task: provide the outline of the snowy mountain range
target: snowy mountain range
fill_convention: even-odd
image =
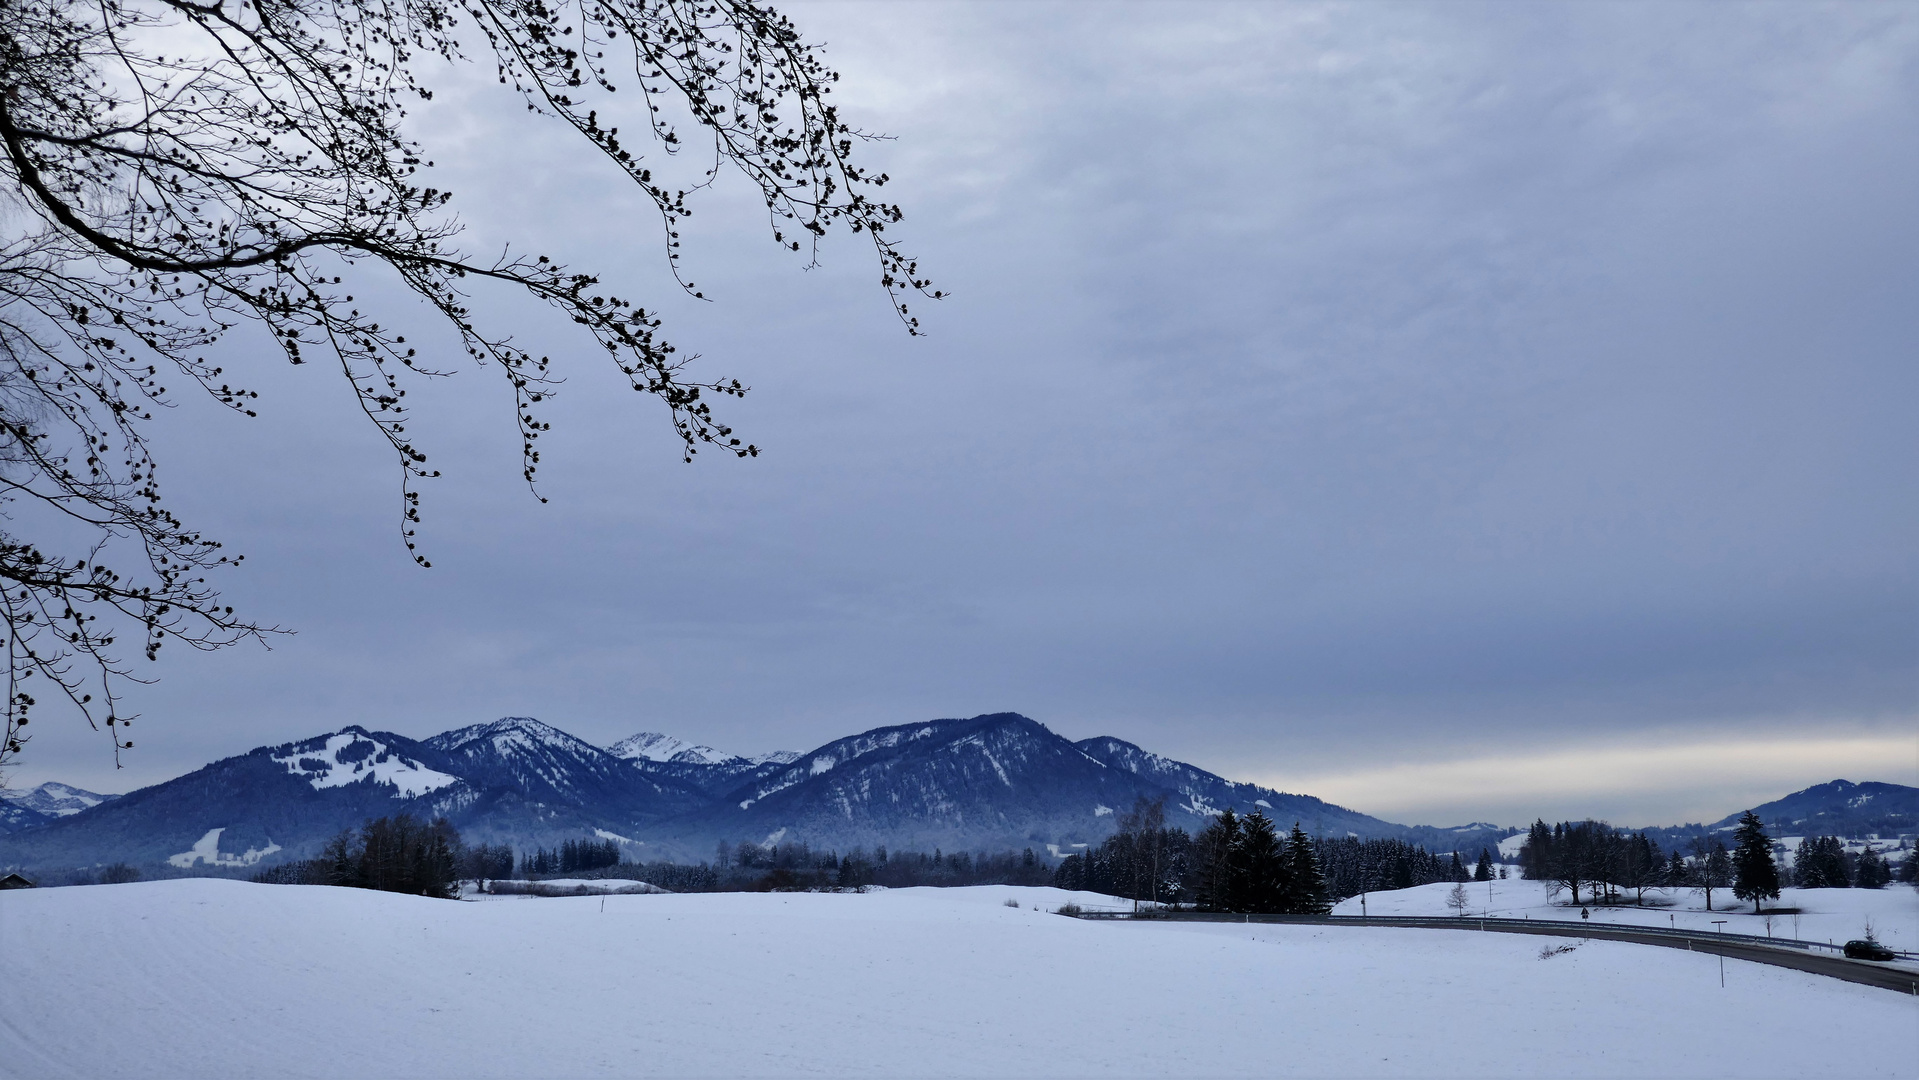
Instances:
[[[510,717],[417,740],[356,726],[218,761],[187,775],[55,818],[19,803],[22,825],[0,840],[0,867],[58,870],[118,861],[179,871],[242,870],[270,861],[310,856],[332,835],[372,817],[402,812],[451,818],[469,841],[533,847],[589,835],[620,841],[632,858],[704,859],[718,843],[801,841],[841,851],[856,846],[964,850],[1032,847],[1054,857],[1105,837],[1139,797],[1166,799],[1173,822],[1195,830],[1228,805],[1243,813],[1259,809],[1317,832],[1409,837],[1420,832],[1302,796],[1230,781],[1110,737],[1071,742],[1025,716],[1004,713],[875,729],[806,752],[739,756],[648,731],[601,748],[533,718]]]
[[[616,840],[633,860],[708,858],[718,844],[797,842],[840,851],[883,844],[898,850],[1033,849],[1053,859],[1105,838],[1139,798],[1165,800],[1169,824],[1196,831],[1229,806],[1241,815],[1255,810],[1318,835],[1400,839],[1440,851],[1476,852],[1513,832],[1482,823],[1446,829],[1394,824],[1313,798],[1233,781],[1109,736],[1072,741],[1017,713],[1000,713],[879,728],[825,744],[805,754],[782,752],[747,758],[646,731],[602,748],[530,717],[510,717],[417,740],[355,726],[217,761],[193,773],[115,798],[50,784],[0,801],[18,823],[0,838],[0,870],[58,871],[121,861],[166,872],[243,872],[269,862],[312,856],[329,837],[373,817],[402,813],[451,819],[468,841],[531,848],[586,837]],[[1839,803],[1894,811],[1909,804],[1919,789],[1838,782],[1792,796],[1810,807]]]
[[[0,836],[77,813],[118,797],[110,794],[99,794],[57,782],[47,782],[23,791],[0,791]]]

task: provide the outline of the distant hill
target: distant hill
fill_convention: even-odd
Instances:
[[[15,802],[0,799],[0,836],[6,835],[47,823],[55,819],[51,816]]]
[[[1888,840],[1919,835],[1919,788],[1883,782],[1855,783],[1842,779],[1821,783],[1752,808],[1775,839],[1819,835],[1833,835],[1856,839],[1877,837]],[[1716,834],[1731,834],[1745,810],[1737,810],[1711,823],[1695,823],[1639,829],[1666,849],[1685,849],[1694,838]],[[1509,853],[1517,850],[1517,841],[1508,841]]]
[[[119,797],[111,794],[100,794],[57,782],[46,782],[30,789],[0,791],[0,836],[74,814]]]
[[[1774,835],[1894,835],[1919,830],[1919,788],[1882,782],[1855,783],[1840,779],[1798,791],[1779,799],[1751,808]],[[1742,812],[1731,814],[1709,827],[1713,832],[1734,829]]]
[[[20,791],[0,791],[0,799],[38,812],[51,817],[65,817],[116,798],[114,794],[99,794],[58,782],[45,782],[36,787]]]
[[[647,772],[689,784],[708,796],[717,796],[744,782],[745,778],[762,767],[788,764],[800,757],[797,752],[779,751],[750,757],[728,754],[708,746],[691,744],[670,735],[652,732],[641,732],[610,745],[606,750],[615,756],[639,763]]]
[[[163,872],[246,872],[268,863],[315,854],[327,838],[370,817],[402,812],[451,818],[470,842],[508,843],[523,850],[587,835],[617,840],[631,858],[709,859],[718,844],[797,842],[834,850],[880,846],[949,851],[1030,847],[1056,858],[1111,835],[1118,817],[1141,798],[1167,800],[1170,823],[1197,831],[1222,809],[1263,810],[1286,827],[1296,821],[1313,833],[1443,841],[1469,853],[1505,831],[1420,829],[1397,825],[1306,796],[1235,782],[1110,737],[1071,742],[1023,715],[1002,713],[881,728],[825,744],[806,754],[780,752],[747,759],[648,732],[602,749],[532,718],[510,717],[417,740],[356,726],[215,762],[196,772],[56,818],[10,802],[18,824],[0,840],[0,867],[58,871],[122,860]]]
[[[371,818],[401,812],[450,818],[471,843],[504,843],[523,850],[589,836],[617,840],[629,859],[707,860],[719,845],[793,843],[846,853],[855,847],[957,851],[1031,848],[1052,860],[1101,841],[1138,799],[1165,799],[1169,824],[1197,832],[1222,810],[1266,813],[1284,829],[1297,822],[1312,835],[1396,839],[1470,859],[1517,831],[1484,823],[1448,828],[1394,824],[1314,797],[1235,781],[1109,736],[1072,741],[1015,712],[882,727],[830,742],[809,752],[740,757],[657,733],[641,733],[603,749],[533,718],[510,717],[417,740],[355,726],[225,759],[190,774],[115,798],[51,784],[0,801],[0,869],[58,872],[123,860],[162,873],[247,873],[269,863],[316,854],[328,837]],[[1919,817],[1919,788],[1839,780],[1756,807],[1777,836],[1912,832]],[[1718,823],[1649,830],[1667,847],[1736,821],[1735,814]]]

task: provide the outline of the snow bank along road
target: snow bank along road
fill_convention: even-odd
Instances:
[[[459,1076],[1462,1076],[1914,1077],[1910,1034],[1919,1015],[1914,999],[1784,969],[1734,964],[1721,991],[1716,957],[1597,940],[1541,960],[1539,938],[1417,930],[1193,923],[1093,924],[1047,913],[1075,896],[1050,889],[917,889],[865,894],[708,894],[447,902],[351,890],[181,880],[0,893],[0,1076]]]
[[[1615,941],[1682,949],[1808,972],[1919,997],[1919,967],[1907,962],[1892,964],[1849,959],[1839,956],[1811,952],[1807,947],[1757,938],[1742,940],[1735,935],[1666,930],[1654,927],[1610,926],[1554,920],[1489,919],[1457,916],[1445,917],[1376,916],[1369,919],[1348,916],[1244,915],[1181,911],[1144,914],[1137,919],[1220,923],[1251,922],[1314,926],[1381,927],[1474,931]],[[1081,917],[1099,920],[1134,921],[1130,913],[1095,912]]]
[[[1566,894],[1543,882],[1511,879],[1465,884],[1466,917],[1567,921],[1595,926],[1641,926],[1707,933],[1721,931],[1751,936],[1839,944],[1865,935],[1867,923],[1889,948],[1919,953],[1919,894],[1906,885],[1877,889],[1788,889],[1767,907],[1795,909],[1795,914],[1754,914],[1752,904],[1733,901],[1729,890],[1715,890],[1715,910],[1705,909],[1703,896],[1691,889],[1647,890],[1646,904],[1588,905],[1590,919],[1580,919],[1581,906],[1568,904]],[[1364,906],[1358,896],[1339,903],[1334,915],[1454,917],[1447,901],[1453,887],[1450,883],[1436,883],[1407,889],[1370,894]]]

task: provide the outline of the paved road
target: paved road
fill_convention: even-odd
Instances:
[[[1733,935],[1695,935],[1670,931],[1537,920],[1481,920],[1470,918],[1418,918],[1364,919],[1352,917],[1272,916],[1190,912],[1157,913],[1148,918],[1217,922],[1261,922],[1351,926],[1384,926],[1511,933],[1621,941],[1681,949],[1784,967],[1919,996],[1919,971],[1807,950],[1732,939]]]

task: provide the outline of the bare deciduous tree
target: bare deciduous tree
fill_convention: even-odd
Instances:
[[[918,332],[905,294],[938,295],[886,232],[901,212],[873,194],[887,180],[852,163],[860,133],[829,102],[836,75],[784,16],[739,0],[0,0],[0,222],[0,487],[10,502],[0,537],[0,602],[10,666],[2,765],[21,750],[36,678],[112,735],[116,754],[128,745],[119,687],[135,674],[113,651],[117,632],[137,625],[149,660],[170,640],[209,650],[273,632],[221,604],[207,572],[238,561],[164,508],[145,427],[174,385],[250,414],[257,394],[206,356],[230,331],[249,326],[286,362],[335,364],[400,466],[402,539],[418,563],[419,480],[436,475],[408,430],[409,390],[438,373],[399,327],[380,322],[354,293],[396,283],[421,303],[472,360],[494,366],[514,399],[527,483],[536,477],[541,403],[555,383],[553,361],[480,318],[466,290],[498,287],[534,297],[579,329],[578,345],[609,360],[634,390],[663,403],[688,459],[703,447],[756,455],[713,411],[712,401],[746,392],[736,379],[693,377],[650,310],[603,288],[598,277],[539,254],[472,258],[459,249],[449,193],[425,182],[425,152],[403,132],[408,103],[428,98],[430,65],[480,56],[528,109],[567,127],[652,203],[676,277],[688,194],[732,166],[760,189],[778,245],[806,253],[837,223],[874,244],[883,285],[909,332]],[[695,181],[675,187],[594,104],[619,87],[636,93],[641,126],[666,161],[691,144],[672,116],[705,145]]]

